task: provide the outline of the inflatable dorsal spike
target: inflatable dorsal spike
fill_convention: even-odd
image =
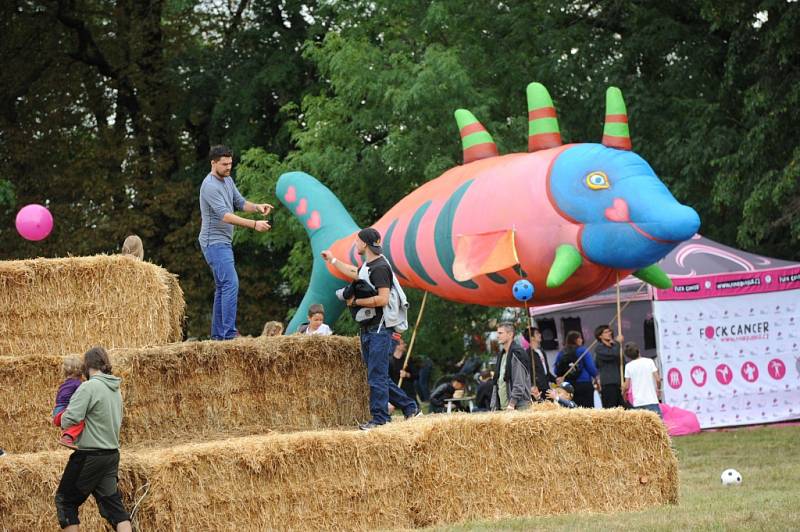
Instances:
[[[530,152],[562,146],[562,141],[555,108],[547,90],[541,83],[533,82],[527,86],[528,121],[529,125],[528,142],[528,151]]]
[[[606,112],[602,144],[609,147],[625,150],[631,150],[632,146],[629,131],[627,111],[620,88],[614,87],[609,87],[606,92]]]
[[[460,131],[463,153],[463,163],[467,164],[477,160],[498,156],[498,149],[492,137],[481,123],[476,118],[471,112],[465,109],[457,109],[454,114],[456,121]]]

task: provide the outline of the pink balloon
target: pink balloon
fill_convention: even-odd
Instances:
[[[53,218],[49,210],[43,206],[38,204],[31,204],[22,208],[18,213],[16,217],[16,228],[20,235],[24,238],[31,241],[39,241],[44,239],[51,233],[53,226]]]

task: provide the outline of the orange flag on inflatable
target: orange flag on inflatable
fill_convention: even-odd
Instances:
[[[457,281],[462,282],[469,280],[479,275],[496,272],[509,268],[519,263],[514,240],[514,230],[506,230],[472,235],[458,235],[453,270],[454,277]]]

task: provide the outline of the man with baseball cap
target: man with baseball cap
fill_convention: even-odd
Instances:
[[[384,324],[384,309],[389,302],[394,275],[388,262],[382,254],[381,235],[376,229],[370,227],[359,231],[356,240],[356,250],[364,259],[361,269],[336,259],[328,249],[321,252],[322,257],[346,276],[354,280],[361,279],[369,282],[377,291],[377,295],[363,298],[351,298],[346,301],[348,306],[370,307],[375,309],[375,316],[368,321],[360,323],[361,327],[360,333],[362,356],[367,367],[371,421],[358,426],[363,430],[369,430],[391,421],[388,409],[389,402],[402,410],[407,419],[418,414],[417,404],[410,398],[389,378],[388,372],[390,359],[395,348],[394,329]]]

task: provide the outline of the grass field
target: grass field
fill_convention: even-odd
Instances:
[[[762,530],[779,531],[800,530],[800,426],[774,426],[770,427],[710,433],[674,438],[673,443],[678,455],[680,474],[680,503],[676,506],[667,506],[644,511],[609,515],[588,513],[486,522],[472,522],[461,526],[431,529],[439,531],[516,530],[578,531],[587,530],[645,530],[649,531],[696,530]],[[719,477],[725,468],[735,468],[742,474],[743,484],[737,487],[722,487]]]

